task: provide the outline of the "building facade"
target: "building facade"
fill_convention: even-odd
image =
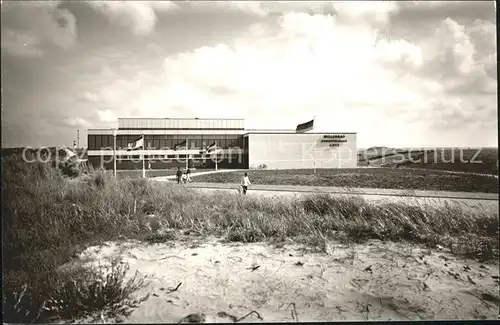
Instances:
[[[198,168],[230,168],[241,169],[258,168],[281,169],[336,168],[354,168],[357,164],[357,156],[356,133],[298,133],[293,130],[245,130],[243,119],[217,119],[119,118],[117,129],[88,129],[88,161],[96,168],[113,169],[115,155],[117,169],[142,169],[143,165],[152,169],[163,169],[188,166]],[[145,147],[138,150],[130,150],[129,144],[141,139]]]

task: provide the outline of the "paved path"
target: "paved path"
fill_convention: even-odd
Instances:
[[[279,185],[269,185],[255,184],[250,188],[254,191],[286,192],[301,193],[322,193],[346,195],[352,195],[375,196],[381,197],[385,196],[390,197],[410,197],[433,198],[449,199],[498,201],[499,199],[498,194],[494,193],[478,193],[460,192],[438,191],[408,190],[389,189],[369,188],[355,188],[333,187],[305,186]],[[237,189],[239,184],[223,183],[201,183],[195,182],[187,185],[190,187],[212,189]],[[160,181],[167,181],[173,177],[158,177],[153,180]]]

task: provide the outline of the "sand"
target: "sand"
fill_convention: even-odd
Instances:
[[[191,238],[187,240],[161,244],[149,244],[138,242],[110,242],[98,247],[91,247],[82,253],[81,260],[87,263],[101,263],[117,256],[130,265],[129,276],[138,271],[147,277],[148,285],[137,292],[137,296],[150,295],[124,322],[175,323],[190,315],[190,321],[213,322],[233,322],[252,311],[256,311],[239,322],[272,322],[358,320],[418,320],[441,319],[497,319],[500,302],[498,295],[498,263],[484,265],[477,262],[456,257],[445,250],[420,248],[414,245],[373,241],[366,244],[345,245],[330,241],[325,252],[316,252],[290,241],[279,246],[267,243],[226,243],[213,238],[201,239]],[[103,320],[110,323],[117,320]]]

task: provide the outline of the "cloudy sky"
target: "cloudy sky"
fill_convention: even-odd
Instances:
[[[495,9],[492,1],[380,2],[287,2],[129,1],[46,1],[13,3],[4,0],[1,7],[2,63],[2,146],[71,145],[80,128],[80,144],[86,146],[86,129],[116,127],[116,117],[245,117],[247,128],[291,128],[316,116],[316,131],[358,131],[358,146],[497,146],[497,97]]]

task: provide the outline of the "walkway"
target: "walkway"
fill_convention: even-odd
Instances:
[[[345,195],[357,195],[368,196],[372,195],[376,196],[401,197],[438,198],[445,199],[472,200],[478,200],[499,201],[498,193],[478,193],[460,192],[438,191],[408,190],[389,189],[369,188],[354,188],[332,187],[301,186],[283,185],[271,185],[255,184],[251,186],[252,191],[288,192],[301,193],[321,193]],[[199,183],[195,182],[186,185],[195,188],[218,189],[234,190],[239,188],[239,184],[223,183]],[[168,177],[158,177],[152,179],[158,181],[167,181],[175,177],[166,176]]]

